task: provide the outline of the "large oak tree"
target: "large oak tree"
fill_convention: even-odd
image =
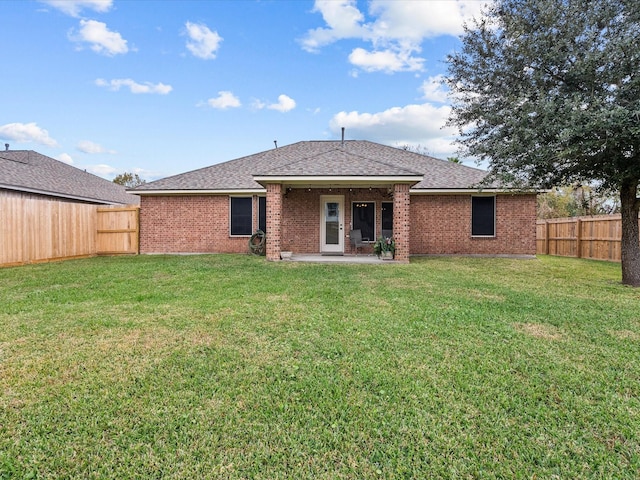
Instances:
[[[640,5],[637,0],[497,0],[464,29],[461,49],[448,57],[448,85],[452,91],[453,107],[449,123],[460,128],[462,151],[488,163],[491,180],[538,188],[591,182],[619,192],[622,217],[622,282],[640,287],[640,252],[638,227],[640,170]]]

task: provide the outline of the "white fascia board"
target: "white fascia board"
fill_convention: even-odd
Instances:
[[[144,196],[163,196],[186,195],[224,195],[255,194],[257,195],[266,193],[266,189],[226,189],[224,190],[139,190],[141,191],[133,190],[127,190],[127,192],[133,195]]]
[[[256,182],[283,184],[329,184],[333,185],[344,184],[378,184],[401,183],[409,183],[414,184],[423,180],[423,176],[410,176],[405,176],[255,176],[253,177]]]
[[[478,195],[487,194],[509,194],[513,195],[524,194],[534,194],[539,192],[535,190],[521,190],[517,189],[513,190],[501,188],[484,188],[482,189],[476,188],[474,189],[410,189],[410,194],[417,195],[444,195],[467,194],[474,194]]]

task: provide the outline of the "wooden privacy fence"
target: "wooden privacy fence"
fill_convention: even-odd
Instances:
[[[139,254],[139,206],[123,206],[117,207],[97,207],[97,224],[96,255]]]
[[[537,220],[537,254],[543,254],[621,262],[621,238],[622,224],[620,215],[610,215],[608,216],[580,217],[543,220]]]
[[[5,191],[0,193],[0,266],[5,266],[108,254],[137,254],[139,241],[139,206],[102,206],[45,199],[41,196]]]

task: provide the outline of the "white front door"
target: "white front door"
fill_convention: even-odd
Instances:
[[[321,228],[320,235],[321,241],[320,243],[321,253],[336,253],[340,254],[344,253],[344,234],[343,230],[344,220],[344,196],[321,196]]]

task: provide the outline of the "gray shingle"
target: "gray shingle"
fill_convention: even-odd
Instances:
[[[14,190],[35,192],[60,197],[78,199],[93,203],[108,204],[139,204],[139,197],[127,193],[124,187],[49,157],[30,150],[7,150],[0,152],[0,188],[6,188]]]
[[[158,180],[143,185],[131,191],[132,193],[159,190],[206,190],[263,189],[261,185],[254,181],[253,176],[273,176],[277,177],[296,176],[423,176],[423,180],[411,188],[416,189],[466,189],[471,188],[485,177],[488,172],[404,150],[367,141],[350,140],[343,143],[339,141],[304,141]]]
[[[390,165],[352,152],[345,148],[334,148],[303,159],[262,172],[257,171],[253,174],[260,176],[398,176],[409,175],[414,176],[422,174],[409,170],[398,165]]]

